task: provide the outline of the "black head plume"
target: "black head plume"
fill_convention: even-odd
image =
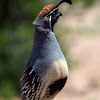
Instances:
[[[65,2],[69,3],[71,6],[72,2],[71,0],[62,0],[61,2],[60,1],[56,7],[58,7],[61,3]]]

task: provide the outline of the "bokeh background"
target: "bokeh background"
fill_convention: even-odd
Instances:
[[[67,60],[69,68],[69,77],[67,83],[62,91],[56,96],[55,100],[100,100],[100,1],[98,0],[73,0],[73,5],[69,5],[65,3],[59,6],[59,10],[63,13],[63,15],[59,20],[55,27],[54,31],[56,35],[64,54]],[[45,5],[49,3],[50,0],[0,0],[0,100],[21,100],[20,97],[20,79],[28,60],[30,56],[33,44],[34,34],[34,27],[32,24],[32,22]],[[53,0],[52,1],[51,3],[53,3]]]

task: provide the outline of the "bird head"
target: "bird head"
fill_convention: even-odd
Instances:
[[[40,26],[41,28],[48,29],[53,29],[54,24],[58,21],[59,17],[63,15],[58,11],[58,7],[61,3],[66,2],[70,4],[72,4],[72,1],[70,0],[62,0],[62,1],[58,3],[58,5],[51,4],[47,6],[44,7],[42,11],[41,11],[36,19],[33,23],[35,26]]]
[[[33,24],[37,26],[41,26],[43,28],[47,28],[45,29],[51,28],[52,30],[52,28],[62,14],[59,12],[57,7],[55,6],[57,5],[51,4],[49,5],[44,7],[42,11],[41,11],[36,19],[33,23]]]

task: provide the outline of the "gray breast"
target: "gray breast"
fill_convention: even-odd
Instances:
[[[44,42],[41,48],[40,53],[40,58],[44,58],[49,60],[50,62],[50,60],[53,61],[60,59],[64,59],[65,61],[65,58],[62,52],[58,42],[55,36],[55,33],[54,35],[52,31],[50,34],[48,34],[47,38],[42,42]]]

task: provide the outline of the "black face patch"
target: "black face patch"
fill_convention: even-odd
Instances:
[[[51,25],[53,28],[54,25],[58,20],[60,16],[61,16],[63,15],[59,12],[60,13],[54,14],[52,15],[51,20]]]
[[[49,95],[53,95],[57,92],[61,91],[65,84],[67,79],[67,77],[65,78],[63,78],[56,81],[52,84],[49,86]]]

